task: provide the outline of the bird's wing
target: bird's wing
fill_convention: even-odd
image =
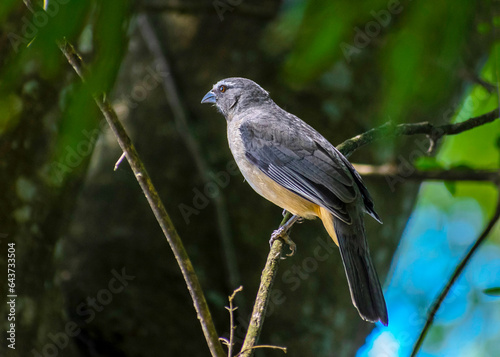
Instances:
[[[378,222],[382,224],[383,222],[374,209],[374,204],[370,195],[361,177],[350,162],[332,145],[331,148],[340,155],[339,156],[351,173],[361,193],[365,207],[365,211],[371,216]]]
[[[310,201],[326,208],[335,216],[349,225],[352,221],[346,209],[346,204],[355,201],[361,190],[356,190],[359,176],[354,176],[346,159],[314,129],[297,118],[291,122],[285,120],[278,124],[272,117],[265,120],[260,120],[256,123],[247,121],[240,126],[240,132],[245,148],[246,158],[255,165],[266,175],[289,190]]]

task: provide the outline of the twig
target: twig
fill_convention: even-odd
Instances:
[[[165,236],[173,252],[185,280],[190,293],[208,345],[211,352],[212,356],[224,356],[225,354],[219,341],[204,294],[193,267],[181,240],[161,200],[135,148],[112,107],[106,99],[102,96],[94,95],[94,99],[99,108],[110,126],[136,177]],[[71,44],[66,41],[58,43],[60,49],[81,79],[85,82],[84,71],[84,63]]]
[[[381,138],[389,136],[396,136],[424,134],[428,136],[431,142],[431,148],[435,147],[435,143],[445,135],[455,135],[474,128],[495,121],[499,116],[499,107],[478,117],[471,118],[465,121],[459,123],[436,126],[428,122],[405,124],[400,124],[395,126],[389,122],[345,141],[336,147],[347,157],[348,157],[356,150]]]
[[[237,356],[249,357],[252,355],[254,347],[258,339],[262,329],[265,316],[270,297],[270,293],[274,280],[276,276],[283,251],[284,245],[283,241],[280,239],[275,239],[272,245],[267,259],[266,264],[261,276],[261,280],[258,292],[256,298],[251,318],[241,351]],[[292,215],[287,211],[280,225],[280,227],[284,225]]]
[[[498,192],[498,196],[497,205],[494,213],[488,224],[476,241],[456,268],[448,282],[436,299],[429,310],[427,319],[412,350],[411,357],[416,356],[422,344],[438,310],[453,285],[462,272],[463,270],[474,254],[488,236],[490,232],[497,222],[500,217],[500,185],[497,186]]]
[[[258,349],[258,348],[277,349],[282,350],[286,355],[287,351],[287,348],[285,347],[270,345],[257,345],[252,347],[247,350],[242,351],[235,356],[236,357],[244,356],[241,354],[250,350]]]
[[[464,79],[480,85],[481,86],[491,94],[491,93],[496,92],[497,88],[495,84],[489,82],[481,78],[476,74],[474,72],[464,68],[464,69],[460,70],[459,72],[459,76]]]
[[[232,294],[228,297],[229,303],[230,306],[225,308],[229,311],[230,315],[230,337],[229,341],[225,340],[224,339],[225,342],[228,346],[228,357],[232,357],[232,352],[234,345],[234,331],[236,327],[234,323],[234,311],[238,308],[236,307],[233,308],[233,301],[237,293],[243,290],[243,289],[242,285],[240,287],[234,290]]]
[[[119,167],[119,166],[123,160],[126,156],[125,152],[123,152],[115,164],[114,169],[115,172]]]
[[[187,113],[181,102],[180,94],[173,77],[170,75],[171,71],[168,59],[163,52],[160,41],[154,28],[151,24],[148,15],[142,14],[138,16],[138,27],[146,44],[153,56],[158,66],[161,66],[161,71],[169,75],[162,77],[162,86],[169,104],[173,113],[173,118],[180,136],[184,142],[204,183],[208,183],[214,180],[210,175],[211,170],[203,156],[202,151],[198,143],[192,134],[188,124]],[[238,286],[241,281],[230,225],[230,220],[225,200],[221,191],[216,197],[210,197],[215,206],[215,212],[217,219],[220,239],[224,254],[224,261],[229,282],[230,287]],[[244,299],[237,299],[240,309],[246,311],[246,305]]]
[[[405,168],[405,173],[400,173],[399,167],[394,164],[386,164],[378,166],[362,164],[353,164],[357,171],[364,177],[400,177],[405,179],[421,181],[426,180],[453,181],[485,181],[494,182],[500,180],[500,170],[482,170],[455,168],[451,169],[433,170],[418,170],[414,168],[409,172],[408,168]]]

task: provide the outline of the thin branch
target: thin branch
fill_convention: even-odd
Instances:
[[[464,169],[459,168],[435,170],[419,170],[415,168],[409,169],[405,167],[404,173],[399,172],[401,168],[394,164],[386,164],[378,166],[362,164],[353,164],[357,171],[364,177],[372,177],[399,178],[420,181],[427,180],[450,181],[481,181],[498,182],[500,179],[500,170],[486,170]]]
[[[270,345],[257,345],[252,347],[247,350],[242,351],[237,355],[234,357],[238,357],[243,356],[242,353],[252,350],[260,348],[273,349],[277,349],[281,350],[285,353],[287,353],[287,348],[285,347]]]
[[[436,299],[429,310],[427,319],[412,350],[411,357],[416,356],[422,344],[438,310],[453,285],[460,275],[471,258],[488,236],[500,217],[500,186],[497,186],[498,192],[498,196],[497,205],[494,213],[488,224],[476,241],[456,268],[448,282]]]
[[[238,307],[233,307],[233,300],[234,300],[237,293],[243,290],[243,289],[242,285],[240,287],[234,290],[232,294],[228,297],[229,303],[230,306],[225,308],[229,311],[230,315],[230,338],[228,342],[227,341],[228,349],[228,357],[232,357],[232,352],[234,345],[234,331],[236,327],[234,323],[234,312],[237,308]]]
[[[194,269],[181,240],[140,158],[135,148],[112,107],[104,96],[94,95],[94,99],[99,108],[110,126],[135,175],[166,238],[173,252],[185,280],[190,293],[208,345],[211,352],[212,356],[224,356],[225,354],[219,341],[204,294]],[[84,63],[71,44],[65,41],[58,44],[60,49],[76,72],[85,83],[84,72]]]
[[[280,238],[273,241],[266,263],[266,264],[261,276],[261,280],[258,292],[256,298],[251,318],[241,351],[237,356],[250,357],[253,353],[253,348],[257,342],[261,332],[269,301],[270,295],[274,280],[277,274],[283,251],[284,245],[283,241]],[[290,218],[291,214],[287,211],[280,225],[281,228]]]
[[[464,69],[460,70],[459,72],[459,76],[463,79],[470,81],[481,86],[487,91],[491,94],[492,93],[497,91],[497,89],[496,85],[485,80],[481,78],[475,73],[474,72],[464,68]]]
[[[123,152],[115,164],[114,169],[114,171],[118,170],[119,167],[122,162],[125,158],[126,156],[125,152]]]
[[[163,52],[161,42],[158,37],[157,33],[151,23],[148,15],[141,13],[138,17],[138,26],[145,43],[163,73],[168,73],[168,76],[162,76],[162,86],[173,114],[173,118],[180,136],[183,140],[194,161],[195,166],[205,184],[213,181],[210,168],[203,156],[202,151],[198,143],[192,134],[188,122],[188,116],[181,100],[178,88],[171,73],[171,69],[168,59]],[[229,279],[229,285],[231,288],[241,284],[240,272],[238,267],[233,239],[230,226],[230,219],[223,193],[220,191],[215,197],[209,196],[215,206],[215,212],[218,224],[219,235],[224,254],[227,275]],[[241,298],[236,300],[241,310],[246,311],[246,306],[245,301]]]
[[[436,126],[428,122],[415,123],[394,125],[390,122],[384,124],[376,128],[370,130],[345,141],[336,147],[338,150],[348,157],[356,150],[364,146],[384,137],[393,136],[411,135],[424,134],[428,136],[431,141],[431,148],[435,147],[435,143],[444,136],[449,135],[455,135],[492,122],[499,118],[499,108],[495,109],[478,117],[471,118],[463,122],[452,124],[445,124],[440,126]]]

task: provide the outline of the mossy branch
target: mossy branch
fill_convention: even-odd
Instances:
[[[269,303],[270,295],[274,280],[277,274],[283,251],[285,245],[281,239],[277,239],[273,241],[263,272],[261,276],[261,281],[255,302],[247,332],[239,356],[246,357],[250,357],[253,353],[262,329],[267,308]],[[287,212],[284,217],[280,225],[281,228],[291,217],[291,213]]]
[[[434,125],[428,122],[412,123],[395,125],[389,122],[345,141],[336,147],[338,150],[348,157],[356,150],[375,141],[388,136],[398,136],[423,134],[428,136],[430,141],[429,151],[432,152],[436,146],[436,143],[443,137],[449,135],[455,135],[492,122],[499,118],[499,108],[495,109],[478,117],[471,118],[463,122],[452,124],[447,124],[439,126]]]

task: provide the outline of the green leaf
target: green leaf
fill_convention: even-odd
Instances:
[[[446,188],[450,193],[454,197],[457,191],[457,186],[455,181],[445,181],[444,184]]]
[[[488,288],[483,290],[484,293],[491,296],[499,296],[500,298],[500,287],[494,287],[492,288]]]
[[[385,0],[374,0],[370,2],[358,2],[354,7],[350,1],[308,0],[294,41],[294,46],[285,63],[283,69],[284,78],[292,84],[300,87],[316,79],[340,59],[344,60],[348,63],[359,54],[363,52],[364,48],[372,46],[377,43],[376,37],[380,36],[394,21],[397,14],[392,14]]]
[[[466,164],[462,163],[454,165],[453,165],[449,168],[451,169],[464,170],[474,170],[474,168]]]
[[[414,165],[418,170],[430,170],[443,169],[443,168],[442,164],[437,161],[435,157],[433,157],[421,156],[415,160]]]
[[[460,7],[455,6],[452,0],[436,2],[413,2],[405,7],[400,16],[405,24],[391,32],[385,37],[386,45],[381,62],[381,75],[384,79],[385,87],[380,90],[380,107],[379,112],[384,114],[378,120],[390,117],[399,122],[405,121],[408,113],[424,113],[438,107],[447,96],[449,91],[455,80],[457,69],[460,65],[460,54],[466,42],[468,29],[473,21],[470,14],[475,12],[475,2],[463,2]],[[446,63],[446,71],[442,66],[438,63]],[[457,10],[450,13],[452,7]],[[423,37],[427,41],[419,41]]]

